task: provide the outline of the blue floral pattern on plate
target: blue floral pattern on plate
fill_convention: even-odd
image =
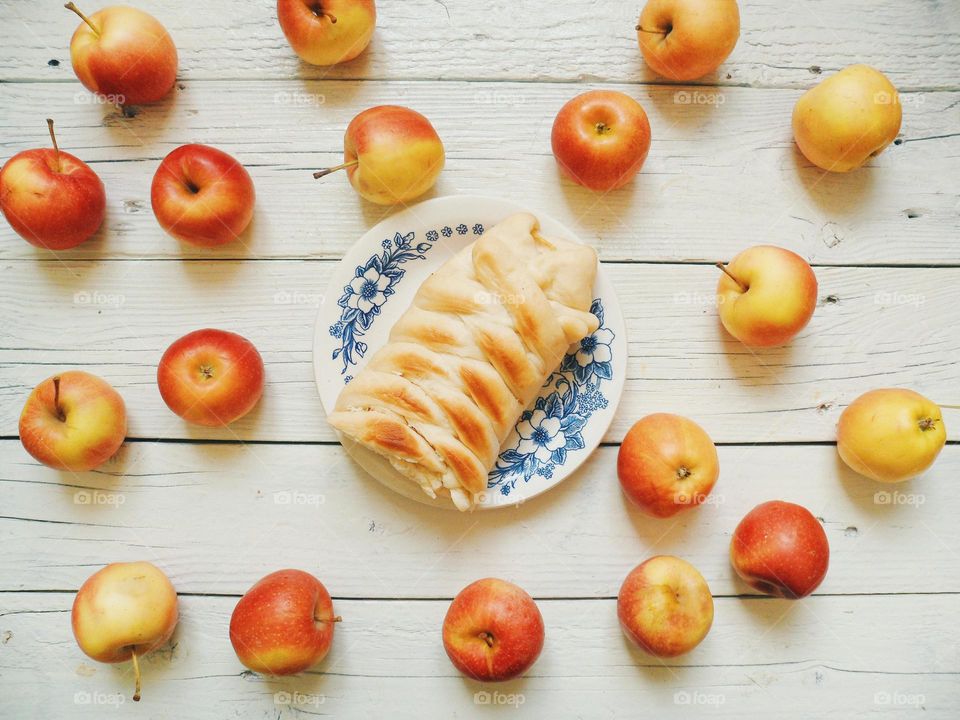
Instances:
[[[412,231],[404,235],[396,233],[393,239],[384,239],[381,243],[382,253],[372,255],[364,264],[356,267],[354,278],[345,286],[337,304],[342,309],[340,319],[329,327],[329,334],[340,342],[332,354],[332,359],[340,359],[345,383],[351,382],[352,376],[346,372],[366,354],[368,347],[361,339],[381,312],[381,308],[395,292],[395,286],[406,273],[401,265],[411,261],[423,259],[441,235],[436,229],[425,232],[425,241],[414,245],[416,233]],[[473,233],[478,236],[483,234],[484,226],[478,223],[473,225]],[[453,232],[449,226],[444,226],[440,232],[446,237],[450,237]],[[466,233],[467,225],[462,223],[456,228],[461,235]]]
[[[613,378],[611,344],[616,334],[604,324],[604,311],[601,299],[594,299],[590,311],[599,319],[599,327],[593,334],[582,339],[576,351],[565,356],[559,369],[550,376],[543,387],[550,392],[542,392],[532,410],[525,411],[516,425],[517,438],[513,446],[502,451],[488,477],[488,489],[497,488],[502,495],[508,496],[521,478],[527,483],[536,475],[551,479],[555,469],[566,462],[568,454],[585,448],[582,431],[593,412],[608,407],[609,401],[600,388],[602,383]]]

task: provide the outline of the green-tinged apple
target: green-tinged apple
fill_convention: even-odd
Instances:
[[[663,555],[650,558],[632,570],[625,579],[619,591],[617,605],[618,618],[625,635],[646,652],[657,657],[675,657],[693,650],[706,636],[713,622],[714,610],[711,592],[704,578],[694,566],[679,557]]]
[[[367,109],[356,116],[347,127],[344,140],[344,164],[314,172],[315,179],[345,168],[350,182],[358,193],[368,201],[383,205],[390,205],[413,200],[426,192],[433,186],[443,167],[445,160],[444,147],[436,131],[426,117],[411,109],[399,106],[384,105]]]
[[[167,155],[156,170],[151,187],[151,202],[154,213],[161,227],[174,238],[204,247],[213,247],[234,241],[244,232],[253,217],[255,201],[255,188],[247,170],[232,156],[216,148],[198,144],[189,144],[177,148]]]
[[[731,562],[738,576],[752,588],[767,595],[791,599],[801,598],[810,594],[820,585],[826,574],[829,563],[829,544],[823,528],[818,520],[803,506],[783,501],[770,501],[758,505],[743,518],[734,531],[730,547]]]
[[[596,191],[608,191],[621,187],[634,178],[641,168],[648,154],[651,141],[651,128],[643,106],[629,96],[617,91],[593,90],[574,97],[561,108],[554,121],[551,137],[552,151],[563,174],[575,182]]]
[[[715,445],[705,431],[692,420],[674,414],[657,413],[645,417],[635,423],[627,433],[618,453],[617,472],[624,494],[647,514],[660,518],[670,517],[680,511],[704,503],[719,477],[719,462]]]
[[[900,130],[902,118],[902,110],[897,90],[881,72],[869,66],[861,64],[850,66],[827,78],[806,92],[796,103],[792,119],[794,138],[803,155],[812,163],[822,169],[835,172],[848,172],[860,167],[895,140]]]
[[[263,392],[265,371],[261,355],[250,341],[236,333],[215,329],[200,329],[177,339],[165,352],[158,365],[157,382],[163,400],[172,411],[189,422],[210,427],[223,426],[242,418],[257,404]]]
[[[172,88],[175,82],[178,62],[176,46],[163,25],[151,15],[136,8],[125,6],[109,6],[89,16],[84,15],[72,1],[64,6],[76,13],[82,20],[73,35],[70,44],[71,61],[75,74],[86,88],[118,105],[151,103],[162,99]]]
[[[645,61],[655,72],[669,79],[683,81],[696,79],[717,69],[727,58],[736,46],[740,31],[739,9],[735,0],[649,0],[641,13],[637,29],[639,45]]]
[[[140,658],[161,646],[171,637],[178,620],[177,594],[168,577],[158,568],[148,561],[109,564],[88,578],[77,593],[72,609],[72,629],[77,643],[83,652],[94,660],[105,663],[116,663],[132,661],[135,675],[134,701],[140,701],[141,685]]]
[[[458,670],[473,679],[484,682],[505,681],[521,675],[533,665],[542,651],[545,635],[543,619],[535,601],[523,589],[509,582],[493,578],[485,578],[470,584],[457,595],[449,607],[443,623],[442,638],[447,655]]]
[[[809,263],[792,251],[770,245],[759,245],[741,252],[728,265],[716,264],[723,271],[717,287],[717,300],[722,324],[731,335],[746,345],[766,347],[783,345],[791,340],[808,324],[816,308],[818,286],[817,279]]]
[[[306,62],[315,65],[327,66],[349,61],[358,56],[368,45],[374,32],[376,20],[375,0],[277,0],[277,12],[280,26],[288,42],[299,57]]]
[[[335,615],[331,598],[323,584],[312,575],[300,570],[286,569],[271,573],[260,580],[240,599],[233,612],[229,628],[230,640],[239,660],[248,668],[259,673],[279,676],[299,673],[320,662],[327,654],[332,643],[335,624],[342,619]]]
[[[24,448],[38,461],[52,468],[75,472],[87,471],[99,466],[115,454],[122,444],[126,433],[126,413],[123,399],[108,383],[96,376],[82,371],[66,371],[45,380],[35,387],[25,403],[19,421],[19,435]]]
[[[837,437],[838,453],[845,463],[857,473],[878,481],[890,483],[904,481],[920,475],[934,463],[946,441],[946,430],[939,406],[918,393],[908,389],[887,388],[870,391],[860,396],[844,410],[839,419]]]
[[[95,233],[102,224],[105,214],[106,201],[104,187],[100,179],[88,165],[73,155],[59,149],[54,131],[53,120],[48,119],[47,123],[53,147],[25,150],[11,157],[0,170],[0,209],[11,226],[20,236],[35,246],[52,250],[63,250],[77,246]]]

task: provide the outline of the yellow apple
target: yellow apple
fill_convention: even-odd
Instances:
[[[740,26],[739,10],[735,0],[649,0],[642,12],[637,26],[638,40],[645,61],[655,72],[669,79],[683,81],[695,79],[713,71],[730,55],[739,38]]]
[[[861,166],[888,146],[896,137],[901,127],[902,111],[897,90],[881,72],[867,65],[859,64],[845,68],[807,91],[795,104],[792,121],[794,138],[803,155],[812,163],[825,170],[837,172],[848,172]]]
[[[371,39],[375,29],[376,13],[374,0],[277,0],[278,19],[284,34],[293,49],[303,61],[316,65],[327,66],[351,60],[364,51]]]
[[[888,388],[870,391],[860,396],[843,411],[838,423],[837,444],[838,453],[845,463],[857,473],[881,482],[900,482],[919,475],[933,464],[946,441],[946,431],[939,406],[918,393],[907,389]]]

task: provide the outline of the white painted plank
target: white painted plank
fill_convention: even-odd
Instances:
[[[334,68],[315,68],[300,62],[287,44],[277,22],[273,0],[244,3],[216,0],[194,3],[178,0],[141,0],[136,5],[156,15],[166,25],[178,47],[181,77],[190,79],[313,78],[347,78],[577,80],[609,80],[623,82],[662,82],[643,62],[634,30],[642,3],[613,3],[594,0],[560,4],[546,0],[412,0],[379,2],[377,30],[369,50],[353,62]],[[741,1],[741,38],[732,55],[717,73],[700,81],[708,83],[803,87],[817,80],[819,68],[828,71],[859,62],[873,63],[889,74],[894,83],[907,88],[956,86],[960,68],[960,44],[957,40],[958,17],[954,3],[878,3],[871,0],[807,0],[798,4],[776,0]],[[63,10],[40,13],[32,3],[4,3],[1,22],[10,29],[0,65],[0,78],[22,80],[73,80],[67,47],[78,18]]]
[[[337,257],[389,210],[360,200],[343,175],[317,182],[310,170],[341,161],[343,129],[361,108],[391,102],[410,105],[431,117],[449,153],[446,168],[431,195],[478,194],[520,198],[534,211],[552,214],[575,230],[608,260],[714,260],[730,256],[751,244],[773,242],[790,248],[819,264],[956,264],[960,209],[955,169],[960,155],[960,92],[917,93],[904,97],[903,144],[892,146],[866,168],[850,175],[826,174],[809,164],[793,146],[789,119],[799,91],[730,88],[680,96],[671,87],[617,87],[640,99],[650,114],[654,137],[650,156],[638,180],[603,197],[560,178],[550,147],[551,122],[562,104],[586,87],[568,84],[416,82],[189,82],[172,103],[142,110],[135,118],[123,118],[115,108],[85,104],[90,95],[72,85],[1,84],[0,99],[5,116],[2,154],[49,144],[43,117],[55,117],[61,145],[93,164],[107,187],[108,219],[99,236],[61,257],[79,258],[210,257],[220,258]],[[186,141],[220,146],[249,167],[259,193],[255,223],[241,243],[211,251],[184,246],[163,233],[150,210],[150,182],[162,156]],[[43,258],[51,255],[31,247],[0,222],[0,258]],[[675,100],[694,98],[721,104],[684,104]]]
[[[729,536],[743,515],[760,502],[777,498],[800,503],[822,518],[831,546],[831,568],[818,594],[960,592],[958,505],[953,480],[960,472],[960,446],[950,445],[925,477],[891,488],[854,475],[840,463],[832,446],[721,446],[721,476],[710,504],[668,520],[649,519],[633,509],[622,496],[616,474],[617,447],[600,447],[576,474],[551,491],[516,508],[466,514],[427,507],[385,489],[356,466],[338,445],[235,445],[127,443],[114,461],[97,473],[64,474],[36,465],[15,440],[0,441],[0,483],[4,498],[0,532],[0,590],[75,590],[97,566],[111,561],[150,560],[168,569],[181,592],[240,594],[267,571],[284,566],[301,567],[317,574],[337,597],[450,597],[472,580],[489,575],[513,578],[538,597],[613,597],[631,568],[653,554],[679,554],[700,569],[715,595],[751,593],[734,575],[728,559]]]
[[[102,376],[117,387],[128,403],[131,437],[249,439],[295,441],[333,440],[313,382],[312,340],[318,294],[324,293],[331,263],[294,261],[205,263],[172,261],[114,262],[66,261],[39,262],[10,261],[0,266],[0,303],[9,317],[0,340],[0,435],[15,436],[20,409],[32,386],[61,369],[79,366]],[[618,441],[637,418],[654,411],[669,411],[696,417],[718,442],[830,441],[842,407],[862,392],[880,386],[910,386],[940,402],[958,404],[960,333],[960,269],[818,268],[821,302],[809,327],[787,348],[751,351],[724,333],[711,303],[719,271],[710,266],[612,264],[606,268],[617,290],[627,323],[629,353],[628,380],[621,407],[606,440]],[[250,415],[226,429],[189,427],[165,408],[156,386],[156,364],[166,347],[182,334],[203,327],[220,327],[246,335],[262,351],[268,372],[264,399]],[[960,438],[960,423],[947,415],[950,438]]]
[[[186,597],[180,600],[182,619],[170,645],[144,659],[144,698],[138,706],[130,701],[132,679],[128,668],[93,663],[78,650],[69,632],[70,594],[5,594],[0,622],[0,670],[11,692],[2,701],[8,716],[188,718],[291,718],[307,716],[369,717],[373,708],[389,708],[389,718],[486,717],[496,712],[513,717],[637,717],[637,712],[669,718],[709,717],[736,718],[775,711],[777,717],[809,719],[816,709],[829,708],[830,716],[857,718],[919,714],[937,720],[955,718],[960,707],[956,686],[960,667],[957,624],[942,621],[953,612],[958,596],[821,597],[788,606],[788,601],[717,599],[715,624],[704,642],[690,655],[663,664],[629,647],[618,628],[614,601],[540,601],[547,636],[544,653],[525,678],[498,685],[482,685],[459,676],[444,654],[439,633],[447,602],[334,602],[342,618],[329,657],[312,672],[281,679],[266,679],[244,671],[228,642],[227,627],[236,598]],[[495,708],[480,705],[483,692],[499,692],[498,701],[516,703]],[[300,708],[283,704],[296,693]]]

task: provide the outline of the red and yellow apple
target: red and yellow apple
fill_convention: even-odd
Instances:
[[[139,658],[163,645],[171,637],[178,620],[177,594],[168,577],[152,563],[142,561],[109,564],[88,578],[77,593],[72,609],[72,630],[77,643],[86,655],[97,661],[107,663],[133,662],[136,686],[133,700],[140,701],[141,679]]]
[[[82,371],[66,371],[45,380],[35,387],[25,403],[19,421],[19,435],[24,448],[38,461],[52,468],[76,472],[88,471],[102,464],[116,453],[122,444],[126,433],[126,414],[123,399],[108,383],[96,376]]]
[[[332,599],[323,584],[311,574],[297,569],[285,569],[267,575],[250,588],[239,601],[232,614],[229,629],[230,640],[239,660],[248,668],[259,673],[279,676],[299,673],[318,663],[327,655],[333,639],[334,625],[342,619],[334,614]]]
[[[215,329],[202,329],[190,333],[178,339],[166,350],[158,365],[157,382],[163,400],[172,411],[189,422],[209,427],[224,426],[237,420],[253,409],[263,393],[265,371],[261,355],[250,341],[236,333]]]
[[[696,568],[686,561],[674,556],[661,555],[650,558],[632,570],[625,579],[618,594],[617,609],[618,617],[625,635],[646,652],[657,657],[674,657],[691,651],[702,641],[711,628],[714,612],[711,592],[705,580]]]
[[[473,679],[484,682],[505,681],[521,675],[533,665],[542,651],[545,635],[543,619],[535,602],[523,589],[512,583],[494,578],[485,578],[470,584],[457,595],[449,607],[443,623],[442,638],[447,655],[458,670]]]
[[[154,176],[151,188],[151,202],[154,213],[161,227],[174,238],[200,246],[213,247],[234,241],[244,232],[253,217],[255,198],[254,185],[246,169],[230,155],[213,147],[197,144],[188,144],[175,149],[164,158]]]
[[[11,226],[20,236],[35,246],[52,250],[63,250],[77,246],[95,233],[102,224],[105,214],[106,201],[104,187],[100,179],[88,165],[73,155],[59,150],[53,128],[53,119],[47,121],[53,147],[25,150],[11,157],[0,170],[0,209]]]
[[[872,390],[860,396],[843,411],[838,422],[837,447],[840,457],[855,472],[878,481],[891,483],[904,481],[921,474],[933,464],[946,442],[946,430],[939,406],[913,390],[895,388]]]
[[[747,249],[736,256],[728,265],[718,264],[722,272],[717,288],[720,320],[728,332],[747,346],[778,346],[787,343],[807,325],[815,310],[817,299],[818,283],[812,268],[802,257],[786,249],[767,245],[761,245]]]
[[[555,118],[551,136],[552,150],[561,172],[575,182],[596,191],[609,191],[625,185],[639,172],[649,152],[651,137],[650,125],[644,109],[637,101],[621,92],[604,90],[594,90],[576,96],[564,105]]]
[[[847,67],[822,81],[803,95],[796,103],[792,119],[794,137],[798,147],[806,158],[821,169],[836,172],[848,172],[860,167],[895,140],[901,128],[902,110],[897,90],[881,72],[869,66],[860,64]]]
[[[713,488],[719,476],[719,462],[715,445],[705,431],[696,423],[685,417],[664,413],[657,413],[645,417],[635,423],[627,433],[618,453],[617,472],[624,494],[647,514],[660,518],[670,517],[680,511],[703,503]]]
[[[823,528],[818,520],[803,506],[783,501],[770,501],[758,505],[743,518],[734,531],[730,547],[731,562],[738,576],[752,588],[767,595],[791,599],[803,598],[813,592],[825,577],[829,563],[829,544]]]
[[[280,26],[288,42],[299,57],[306,62],[316,65],[327,66],[349,61],[358,56],[368,45],[375,29],[376,11],[374,0],[277,0],[277,12]]]
[[[684,81],[696,79],[717,69],[733,51],[740,34],[740,20],[738,6],[735,0],[649,0],[641,13],[637,29],[639,45],[646,63],[657,73],[672,80]]]
[[[83,19],[73,34],[70,44],[71,61],[75,73],[83,85],[92,92],[106,97],[117,104],[141,104],[155,102],[166,96],[175,84],[178,60],[176,47],[163,25],[151,15],[136,8],[120,5],[107,7],[88,17],[81,12],[72,1],[65,5]]]
[[[368,201],[383,205],[390,205],[413,200],[426,192],[433,186],[443,167],[445,160],[444,147],[436,131],[427,118],[415,111],[405,107],[385,105],[367,109],[353,118],[346,131],[344,141],[344,163],[338,166],[317,171],[313,178],[319,178],[341,169],[346,169],[349,180],[357,192]]]

